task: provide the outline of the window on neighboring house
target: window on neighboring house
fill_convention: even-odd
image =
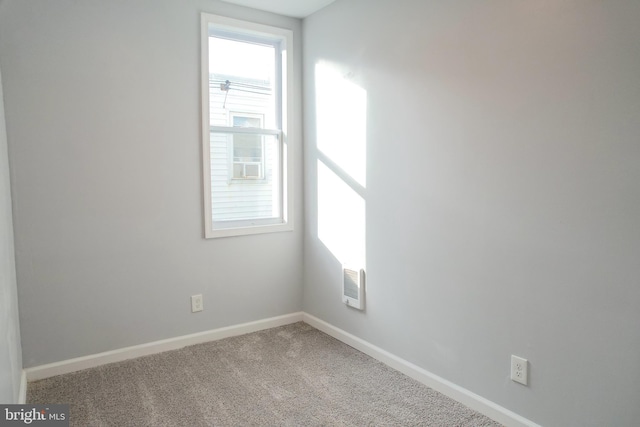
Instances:
[[[292,70],[291,54],[292,32],[288,30],[202,13],[202,95],[205,210],[205,237],[219,237],[291,230],[291,155],[287,137],[290,133],[287,127],[287,107],[291,91],[289,77]]]
[[[264,169],[264,143],[262,135],[246,134],[237,134],[233,136],[233,146],[232,150],[233,154],[232,164],[232,179],[264,179],[263,169]],[[263,115],[253,115],[237,113],[231,113],[231,126],[235,127],[250,128],[263,128]]]

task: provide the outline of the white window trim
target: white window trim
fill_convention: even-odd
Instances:
[[[288,109],[293,103],[293,32],[289,30],[201,12],[201,94],[203,165],[204,219],[205,238],[216,238],[257,234],[288,231],[293,231],[293,148],[288,136],[293,134],[292,125],[288,119]],[[282,69],[281,132],[275,131],[279,136],[281,141],[281,174],[282,178],[281,205],[281,211],[282,221],[275,224],[252,223],[233,226],[230,221],[228,228],[213,228],[211,197],[210,142],[210,131],[215,129],[210,127],[209,116],[209,62],[208,41],[209,33],[208,29],[210,22],[219,28],[234,31],[240,30],[245,34],[271,38],[277,37],[282,42]]]

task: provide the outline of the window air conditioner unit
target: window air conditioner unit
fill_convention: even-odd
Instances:
[[[343,294],[342,298],[344,303],[351,307],[361,310],[364,310],[364,269],[360,268],[361,269],[352,268],[348,266],[343,266],[343,286],[342,290]]]
[[[244,167],[244,174],[245,178],[260,178],[260,169],[261,164],[245,164]]]

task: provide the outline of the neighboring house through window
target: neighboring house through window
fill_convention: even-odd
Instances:
[[[291,230],[291,155],[287,139],[290,132],[286,129],[288,97],[291,93],[289,78],[292,68],[291,57],[292,31],[202,13],[203,154],[205,217],[205,237],[219,237]]]

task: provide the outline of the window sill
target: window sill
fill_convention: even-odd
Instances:
[[[238,236],[243,236],[269,233],[293,231],[293,225],[290,221],[286,223],[270,224],[265,225],[263,224],[252,226],[245,226],[247,225],[231,228],[211,228],[205,231],[205,239],[220,238]]]

